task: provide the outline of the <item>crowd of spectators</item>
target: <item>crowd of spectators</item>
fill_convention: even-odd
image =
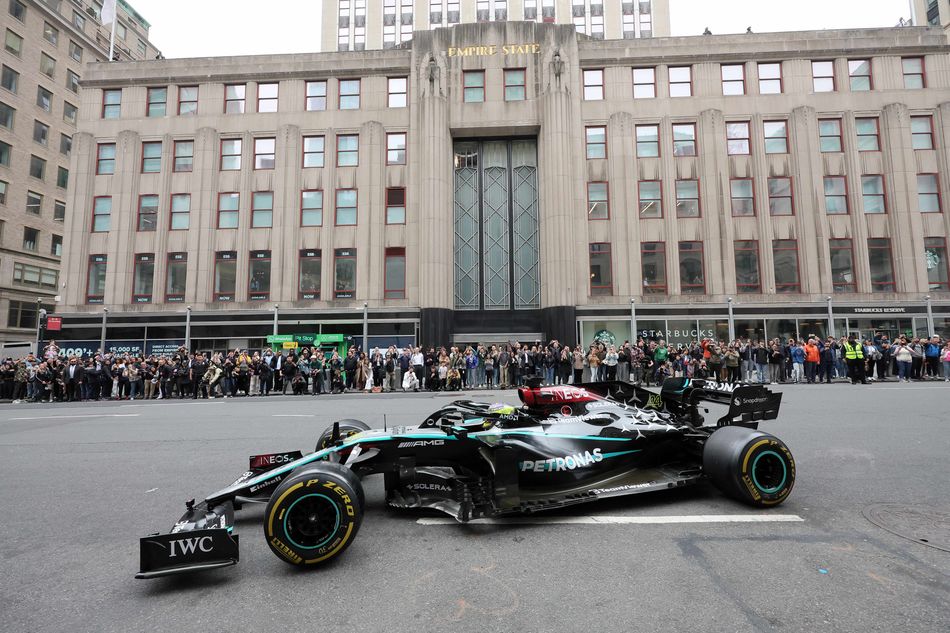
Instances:
[[[122,399],[209,398],[279,394],[312,395],[350,391],[453,391],[518,387],[528,378],[538,376],[545,385],[617,380],[656,385],[668,377],[710,378],[729,383],[829,383],[836,379],[850,379],[852,383],[880,380],[950,380],[950,341],[902,336],[894,341],[879,333],[870,339],[808,337],[802,340],[753,341],[741,339],[729,343],[707,339],[674,346],[662,341],[625,341],[621,346],[595,340],[586,347],[562,345],[556,340],[544,343],[376,349],[366,353],[353,347],[344,355],[315,349],[291,350],[286,354],[266,348],[260,351],[190,352],[182,346],[174,355],[141,357],[126,354],[98,353],[91,358],[63,357],[53,340],[39,357],[32,354],[18,360],[8,359],[0,365],[0,399],[22,401],[76,401]]]

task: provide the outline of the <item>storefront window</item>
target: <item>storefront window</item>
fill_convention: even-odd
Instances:
[[[637,320],[638,339],[643,338],[645,342],[656,341],[666,338],[666,324],[665,320]]]
[[[778,338],[783,342],[787,341],[790,338],[798,338],[797,324],[795,319],[766,319],[766,331],[768,339],[771,340]]]
[[[630,340],[630,322],[627,320],[615,320],[611,321],[585,321],[581,322],[581,332],[582,340],[579,342],[586,348],[595,340],[610,345],[622,346],[624,342]]]
[[[763,320],[759,319],[755,319],[751,320],[747,319],[735,319],[734,324],[736,337],[740,339],[746,339],[752,341],[764,340],[764,329]]]

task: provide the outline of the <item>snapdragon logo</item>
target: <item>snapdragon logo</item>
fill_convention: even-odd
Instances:
[[[573,470],[577,468],[587,467],[603,460],[603,456],[600,448],[596,448],[592,451],[587,451],[571,455],[543,460],[526,460],[519,463],[519,469],[523,472],[547,472]]]

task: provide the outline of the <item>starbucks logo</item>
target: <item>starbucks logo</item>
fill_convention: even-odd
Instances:
[[[613,345],[616,343],[616,339],[615,335],[606,329],[603,329],[596,332],[593,339],[597,342],[603,343],[606,345]]]

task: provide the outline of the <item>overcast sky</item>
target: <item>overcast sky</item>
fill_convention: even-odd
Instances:
[[[188,57],[303,52],[319,51],[321,0],[199,0],[129,0],[131,4],[152,24],[150,38],[167,57]],[[671,0],[671,22],[673,35],[699,35],[707,25],[714,34],[745,32],[747,25],[757,32],[864,27],[894,26],[900,17],[909,18],[909,0]]]

